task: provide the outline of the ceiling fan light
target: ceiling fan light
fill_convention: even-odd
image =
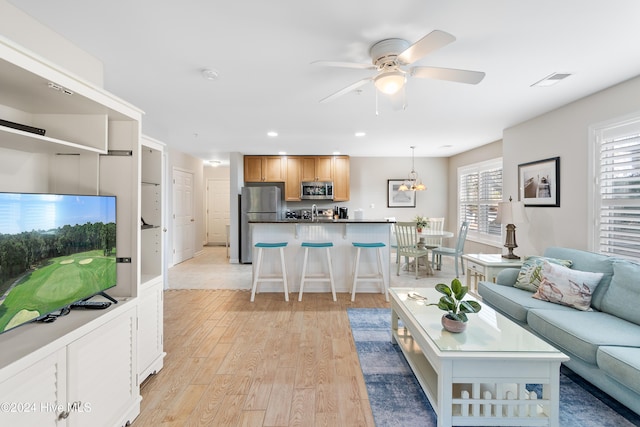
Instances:
[[[403,72],[397,71],[389,71],[378,74],[374,79],[374,84],[377,89],[383,93],[391,95],[396,93],[404,86],[405,82],[405,76]]]

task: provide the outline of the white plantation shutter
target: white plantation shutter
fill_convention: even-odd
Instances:
[[[627,129],[628,134],[608,136],[606,131],[598,141],[599,155],[599,167],[597,178],[599,193],[599,217],[596,228],[596,242],[599,252],[629,259],[640,261],[640,129]]]
[[[459,218],[459,226],[464,220],[470,223],[468,234],[469,239],[487,243],[501,243],[501,226],[493,222],[497,214],[498,203],[502,200],[502,158],[458,168]]]

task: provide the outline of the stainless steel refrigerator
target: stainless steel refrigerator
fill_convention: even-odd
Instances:
[[[241,263],[252,263],[252,249],[251,231],[249,221],[263,220],[264,221],[281,219],[281,191],[279,187],[273,186],[261,186],[259,187],[243,187],[241,193],[240,208],[240,237],[241,241],[240,250],[240,259]]]

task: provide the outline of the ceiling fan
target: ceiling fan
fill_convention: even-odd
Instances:
[[[311,64],[334,67],[377,70],[376,74],[358,81],[320,100],[320,104],[329,102],[370,82],[381,92],[392,96],[392,103],[394,95],[398,94],[404,87],[407,75],[412,77],[437,79],[469,84],[477,84],[482,81],[485,76],[484,72],[425,66],[406,67],[430,53],[447,45],[456,40],[454,36],[444,31],[434,30],[413,44],[403,39],[396,38],[384,39],[373,44],[369,51],[372,60],[372,64],[332,61],[315,61]]]

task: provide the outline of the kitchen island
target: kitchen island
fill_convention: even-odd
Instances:
[[[381,242],[385,244],[383,251],[383,260],[391,260],[389,255],[391,222],[383,219],[375,220],[353,220],[349,219],[312,221],[306,220],[286,219],[288,220],[251,221],[252,246],[258,242],[289,242],[284,251],[289,291],[294,293],[299,291],[304,255],[304,251],[301,247],[302,242],[332,242],[334,246],[331,250],[332,263],[336,292],[350,292],[356,249],[352,246],[352,242]],[[311,274],[324,274],[328,272],[324,253],[312,251],[309,256],[307,271]],[[377,269],[376,250],[363,250],[361,256],[359,274],[374,273]],[[264,258],[262,274],[277,274],[280,270],[279,258],[275,254],[269,254]],[[357,293],[370,292],[383,292],[379,283],[360,282],[357,288]],[[305,283],[304,292],[330,292],[328,283]],[[281,283],[259,283],[258,292],[283,292]],[[389,287],[389,262],[383,262],[383,267],[386,287]]]

